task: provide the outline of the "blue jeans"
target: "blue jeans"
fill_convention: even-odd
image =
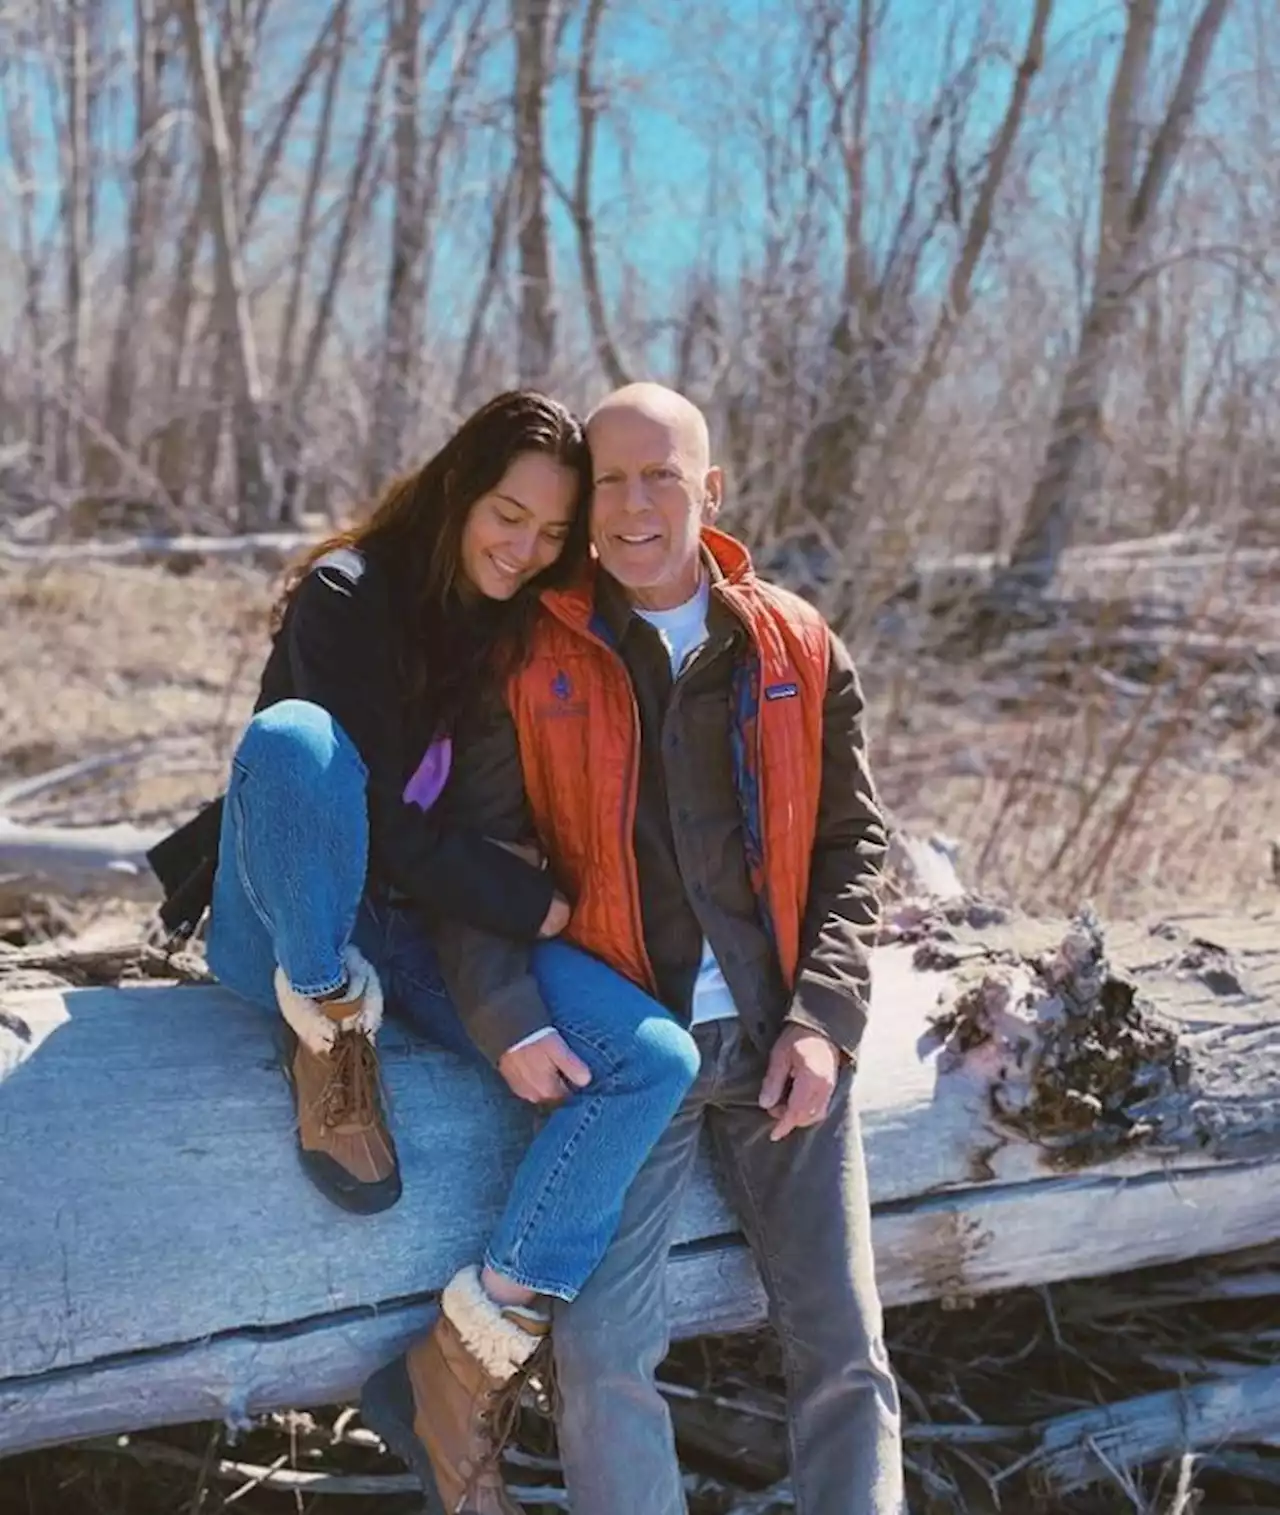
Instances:
[[[354,745],[326,710],[289,699],[253,717],[235,752],[225,806],[207,944],[209,967],[223,984],[269,1012],[277,1010],[273,978],[278,963],[297,993],[320,995],[343,981],[343,948],[353,942],[379,973],[387,1008],[439,1046],[482,1062],[446,992],[429,936],[413,913],[369,896],[366,770]],[[489,1266],[529,1288],[567,1301],[574,1299],[603,1255],[617,1227],[627,1189],[698,1074],[696,1042],[660,1004],[595,959],[559,942],[544,942],[533,948],[534,971],[555,1028],[591,1071],[591,1082],[547,1115],[517,1171],[506,1208],[485,1252]]]

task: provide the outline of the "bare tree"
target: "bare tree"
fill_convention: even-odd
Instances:
[[[423,47],[423,0],[393,0],[391,43],[395,58],[394,203],[390,267],[381,357],[365,477],[369,487],[398,467],[407,434],[416,413],[433,242],[432,221],[439,202],[446,160],[458,136],[460,104],[467,89],[473,86],[487,41],[484,31],[490,0],[473,0],[469,14],[452,4],[443,6],[440,22]],[[433,101],[435,107],[425,128],[421,112],[424,80],[452,42],[447,82]]]
[[[487,315],[499,283],[509,235],[510,223],[515,196],[515,170],[513,166],[504,181],[493,207],[487,254],[463,344],[453,396],[453,408],[457,413],[465,410],[474,400],[477,383],[480,355]]]
[[[1053,9],[1053,0],[1036,0],[1024,52],[1017,69],[1006,112],[992,140],[985,171],[968,217],[960,252],[952,268],[945,299],[922,356],[913,373],[893,423],[895,442],[908,435],[918,421],[930,389],[940,376],[956,334],[971,305],[973,279],[991,234],[997,200],[1002,188],[1012,152],[1026,114],[1032,83],[1043,63],[1046,36]],[[959,194],[958,182],[953,188],[953,194]]]
[[[90,329],[90,308],[87,267],[92,231],[95,171],[92,159],[91,104],[94,91],[91,31],[95,18],[94,0],[67,0],[62,16],[61,40],[63,53],[65,120],[59,136],[62,160],[62,195],[65,319],[66,323],[62,351],[63,392],[69,402],[79,394]],[[70,482],[80,469],[74,403],[65,407],[58,433],[57,470],[62,481]]]
[[[159,243],[158,197],[160,185],[162,152],[158,140],[162,122],[162,95],[165,54],[161,34],[164,17],[159,0],[134,0],[134,138],[131,152],[127,233],[123,284],[106,383],[106,428],[120,444],[127,446],[138,375],[139,346],[137,336],[147,284],[154,269]]]
[[[517,376],[522,384],[538,387],[549,382],[555,355],[556,327],[552,284],[550,238],[546,200],[546,171],[544,120],[553,30],[552,0],[511,0],[511,20],[515,35],[515,96],[516,202],[519,296]]]
[[[587,0],[582,30],[576,84],[576,98],[578,117],[578,151],[574,184],[570,207],[576,233],[586,306],[598,361],[609,385],[617,389],[629,381],[628,371],[613,338],[601,284],[591,199],[595,144],[599,107],[594,71],[600,25],[605,11],[606,0]]]
[[[280,326],[274,380],[276,392],[284,406],[283,445],[285,453],[281,482],[281,515],[292,522],[297,514],[297,456],[300,448],[299,409],[295,393],[295,351],[306,276],[310,263],[320,195],[328,160],[340,79],[344,62],[349,0],[338,0],[325,19],[323,31],[332,38],[312,152],[300,208],[285,307]]]
[[[30,372],[31,394],[29,407],[24,407],[20,417],[23,433],[40,455],[47,445],[48,389],[45,358],[46,326],[44,307],[44,273],[37,228],[37,180],[34,162],[33,104],[26,61],[14,56],[0,60],[0,95],[5,107],[5,126],[16,192],[15,197],[18,212],[19,256],[22,273],[22,310],[26,354]]]
[[[423,273],[426,233],[422,199],[424,183],[419,108],[422,72],[421,36],[423,13],[421,0],[391,0],[390,38],[393,56],[394,126],[394,207],[381,365],[370,430],[371,443],[365,479],[372,486],[397,466],[412,404],[411,392],[417,365],[424,284]]]
[[[1160,202],[1188,132],[1203,79],[1231,0],[1205,0],[1189,39],[1178,78],[1144,164],[1139,167],[1140,112],[1159,14],[1159,0],[1130,0],[1124,44],[1111,89],[1101,181],[1101,215],[1091,297],[1076,350],[1065,377],[1048,447],[1011,557],[1011,575],[1000,588],[1002,593],[1013,587],[1043,590],[1051,581],[1083,501],[1100,478],[1103,412],[1112,346],[1125,321],[1140,280]]]
[[[214,50],[213,31],[204,0],[177,0],[205,138],[207,211],[214,238],[218,322],[229,352],[233,398],[240,525],[247,530],[259,529],[270,521],[274,502],[273,474],[266,441],[263,390],[242,256],[235,182],[235,158]]]

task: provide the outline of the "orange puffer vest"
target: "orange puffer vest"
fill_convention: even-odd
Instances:
[[[529,658],[507,688],[532,815],[557,878],[575,904],[566,937],[642,986],[655,987],[643,936],[638,875],[633,841],[640,752],[639,718],[627,670],[594,606],[594,572],[575,586],[545,593]],[[747,551],[730,537],[708,528],[702,539],[724,576],[713,591],[744,622],[751,649],[734,671],[732,749],[749,873],[788,985],[795,981],[816,828],[822,768],[823,711],[830,654],[829,634],[821,616],[805,601],[755,577]]]

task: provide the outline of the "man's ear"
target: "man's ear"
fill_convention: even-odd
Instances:
[[[708,525],[712,524],[718,515],[723,503],[724,481],[723,471],[718,467],[710,467],[704,477],[704,499],[702,509],[703,524]]]

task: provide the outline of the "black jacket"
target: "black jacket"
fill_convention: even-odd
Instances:
[[[430,721],[408,719],[393,630],[399,601],[389,573],[375,558],[344,548],[321,559],[298,587],[263,671],[255,713],[290,697],[310,701],[326,709],[351,739],[368,770],[369,870],[371,879],[420,908],[428,919],[455,919],[516,940],[535,938],[549,908],[553,889],[552,878],[470,829],[443,821],[437,808],[427,812],[402,800],[404,786],[421,759],[430,735]],[[168,931],[190,935],[211,899],[223,805],[220,797],[147,855],[167,894],[160,915]]]

